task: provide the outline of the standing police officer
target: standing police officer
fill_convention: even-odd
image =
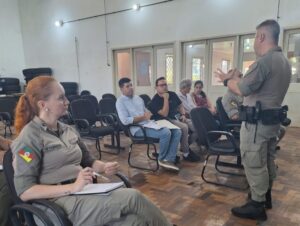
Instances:
[[[236,70],[226,74],[219,70],[215,73],[220,79],[230,90],[239,95],[244,97],[243,104],[247,117],[242,124],[240,135],[240,146],[242,159],[245,172],[251,191],[251,199],[244,206],[232,208],[232,212],[235,216],[252,219],[263,220],[267,219],[265,208],[272,208],[271,195],[271,190],[273,182],[276,176],[275,154],[276,140],[280,126],[280,110],[282,102],[288,89],[291,77],[291,70],[288,61],[284,56],[281,49],[278,44],[280,29],[279,24],[274,20],[267,20],[256,26],[256,34],[254,44],[254,49],[257,56],[256,62],[252,64],[248,71],[243,78],[239,78],[233,74],[240,73]],[[261,106],[261,111],[255,106]],[[249,112],[253,113],[251,117]]]

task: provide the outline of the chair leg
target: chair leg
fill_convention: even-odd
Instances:
[[[243,173],[237,173],[226,171],[219,169],[219,166],[226,167],[228,167],[238,169],[243,169],[242,165],[237,164],[233,163],[224,162],[219,160],[220,156],[218,154],[215,164],[215,168],[219,173],[235,176],[245,176],[245,174]]]
[[[137,166],[132,164],[131,159],[131,158],[133,143],[132,143],[129,148],[128,161],[128,163],[130,167],[139,169],[146,170],[154,172],[158,170],[159,168],[158,160],[156,157],[156,167],[154,169],[148,168]],[[147,144],[147,154],[149,158],[149,146],[151,145]],[[155,152],[156,154],[156,148],[154,144],[153,143]]]
[[[111,135],[112,139],[111,137],[111,144],[104,144],[104,146],[112,149],[117,149],[117,151],[116,152],[102,151],[103,152],[111,154],[115,154],[116,155],[120,153],[121,149],[124,150],[125,148],[126,147],[121,147],[120,144],[120,133],[118,130],[118,132]],[[115,145],[115,141],[114,137],[116,137],[117,146]]]
[[[211,181],[205,178],[205,171],[210,155],[208,154],[204,163],[201,175],[202,178],[206,183],[213,184],[218,186],[222,186],[234,189],[240,190],[244,190],[248,189],[249,185],[248,184],[244,187],[237,186],[224,184],[213,181]],[[219,156],[218,156],[216,161],[217,161]]]
[[[96,149],[98,150],[99,154],[99,161],[101,158],[101,148],[99,139],[96,139]]]

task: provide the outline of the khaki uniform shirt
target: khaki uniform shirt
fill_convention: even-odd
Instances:
[[[248,106],[255,106],[257,100],[261,101],[262,109],[268,109],[277,108],[281,107],[282,102],[289,86],[291,77],[291,69],[288,61],[285,56],[284,56],[280,47],[275,47],[267,52],[267,53],[258,59],[255,63],[250,66],[249,70],[241,80],[238,84],[240,90],[243,96],[245,96],[243,103],[243,105]]]
[[[236,114],[240,113],[239,112],[238,110],[239,106],[241,106],[243,102],[243,97],[240,96],[234,93],[230,90],[228,89],[224,96],[223,96],[222,100],[222,104],[226,113],[227,113],[228,117],[230,118]]]
[[[58,127],[59,129],[57,133],[52,131],[47,128],[46,124],[37,117],[36,117],[24,127],[18,137],[13,142],[11,146],[14,156],[14,165],[15,171],[14,180],[17,193],[19,195],[31,187],[36,184],[56,184],[66,180],[77,178],[77,176],[82,167],[91,166],[95,159],[90,156],[84,144],[80,140],[75,130],[69,126],[59,122]]]

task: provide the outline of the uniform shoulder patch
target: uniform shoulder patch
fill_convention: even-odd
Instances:
[[[21,149],[18,152],[18,154],[25,162],[30,163],[35,157],[33,150],[28,147],[25,147]]]

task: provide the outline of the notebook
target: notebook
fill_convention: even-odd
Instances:
[[[115,183],[108,183],[90,184],[86,185],[83,189],[83,190],[75,193],[72,195],[77,195],[94,194],[103,194],[108,193],[119,188],[124,186],[124,183],[122,182],[119,182]]]
[[[0,164],[0,171],[4,170],[3,169],[3,165]]]

